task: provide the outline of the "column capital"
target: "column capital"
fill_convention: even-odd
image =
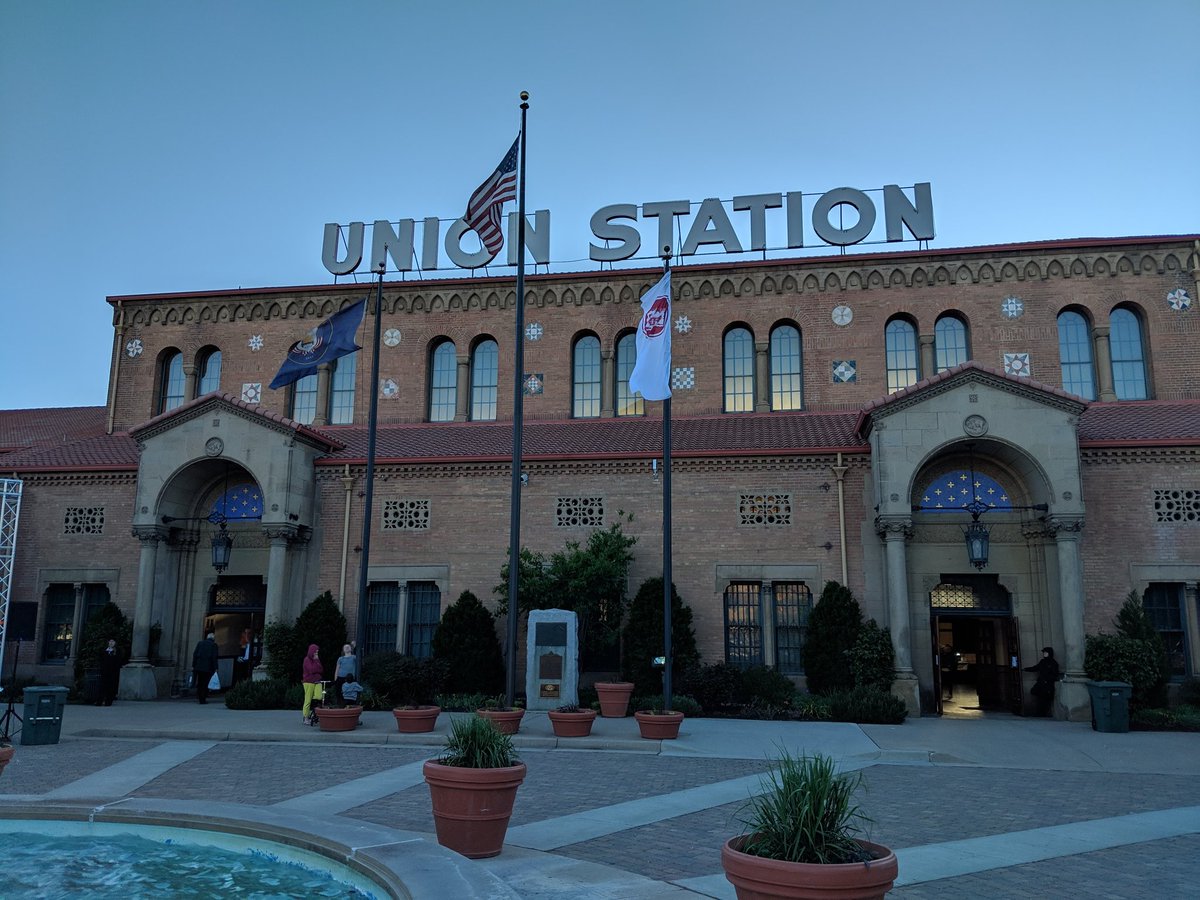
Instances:
[[[886,540],[909,539],[913,536],[913,525],[911,516],[897,515],[880,515],[875,518],[875,526],[877,534]]]
[[[1046,519],[1045,528],[1045,533],[1056,540],[1078,540],[1084,527],[1084,521],[1082,517],[1057,516],[1051,516]]]
[[[132,536],[144,544],[155,544],[165,541],[168,536],[168,531],[164,526],[156,524],[148,525],[133,525],[131,532]]]
[[[271,544],[275,544],[278,542],[288,543],[296,539],[299,534],[299,526],[293,524],[283,523],[262,524],[262,532]]]

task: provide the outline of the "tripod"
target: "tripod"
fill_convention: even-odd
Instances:
[[[16,693],[16,669],[20,650],[21,640],[18,636],[16,643],[16,650],[13,656],[12,668],[10,678],[10,687],[6,710],[0,720],[0,740],[10,744],[14,734],[11,730],[13,720],[17,721],[16,734],[21,731],[22,718],[14,709],[14,705]]]

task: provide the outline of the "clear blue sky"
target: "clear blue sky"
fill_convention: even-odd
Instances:
[[[0,359],[0,408],[103,404],[112,343],[109,295],[329,283],[320,255],[324,223],[460,215],[468,195],[498,162],[519,128],[518,91],[530,91],[528,205],[553,212],[551,254],[562,269],[587,268],[590,214],[604,204],[668,200],[932,182],[938,247],[1077,237],[1200,232],[1199,3],[1193,0],[1010,2],[604,2],[333,3],[298,0],[215,2],[0,0],[0,308],[7,347]]]

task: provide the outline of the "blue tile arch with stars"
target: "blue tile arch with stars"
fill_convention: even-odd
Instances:
[[[972,501],[971,490],[971,474],[965,470],[953,470],[942,474],[933,479],[923,493],[920,502],[923,511],[936,512],[960,511]],[[975,499],[994,510],[1012,510],[1011,495],[994,479],[984,474],[974,473]]]
[[[250,519],[261,519],[263,510],[262,493],[258,486],[252,482],[232,486],[213,503],[209,518],[219,519],[223,515],[227,520]]]

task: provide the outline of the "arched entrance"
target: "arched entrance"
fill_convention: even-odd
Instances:
[[[947,575],[930,593],[930,625],[936,710],[938,714],[959,717],[977,717],[986,712],[1021,713],[1022,695],[1018,621],[1013,614],[1011,594],[994,575],[965,575]]]

